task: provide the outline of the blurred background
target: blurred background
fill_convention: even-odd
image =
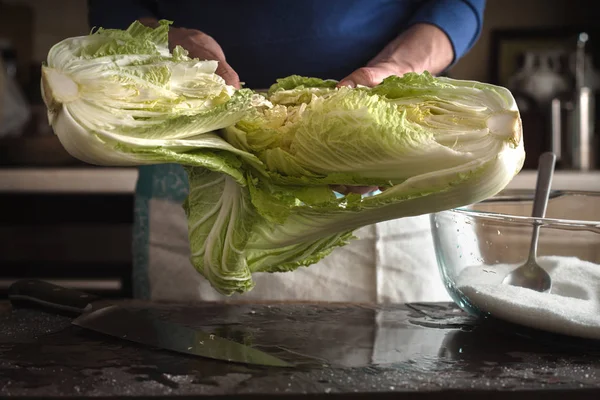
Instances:
[[[0,0],[0,297],[14,279],[25,276],[49,279],[59,283],[112,296],[129,296],[131,289],[131,236],[133,194],[137,173],[135,169],[91,167],[75,160],[66,153],[48,126],[45,108],[40,97],[40,66],[51,46],[64,38],[88,33],[86,1],[80,0]],[[599,184],[600,148],[597,132],[598,108],[597,93],[600,85],[599,30],[596,0],[488,0],[482,34],[474,48],[447,73],[452,77],[500,84],[512,90],[519,104],[522,115],[528,162],[515,185],[532,187],[538,154],[553,149],[559,156],[558,169],[565,171],[563,182],[583,188]]]

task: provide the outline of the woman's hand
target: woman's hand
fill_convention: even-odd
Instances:
[[[434,75],[440,73],[450,65],[454,58],[454,50],[448,37],[441,29],[433,25],[423,23],[414,25],[404,32],[391,42],[375,57],[364,67],[358,69],[340,81],[339,86],[352,86],[361,85],[371,87],[376,86],[389,76],[395,75],[400,76],[408,72],[416,72],[420,73],[427,71]]]
[[[240,84],[239,76],[227,62],[223,51],[221,47],[214,38],[198,30],[192,29],[171,27],[169,30],[169,46],[171,50],[178,45],[186,49],[189,53],[190,57],[197,58],[201,60],[214,60],[218,61],[218,66],[216,73],[223,78],[228,85],[232,85],[239,90]],[[155,19],[140,19],[141,23],[147,26],[154,27],[158,26],[158,21]]]
[[[454,58],[454,52],[451,42],[445,33],[436,26],[428,24],[415,24],[390,43],[374,58],[366,66],[356,70],[339,82],[338,86],[346,86],[355,87],[359,85],[371,87],[378,85],[386,78],[393,75],[401,76],[408,72],[416,72],[421,73],[427,70],[434,75],[441,72],[451,64]],[[365,194],[379,189],[376,187],[353,186],[337,186],[332,189],[344,194],[353,193]]]

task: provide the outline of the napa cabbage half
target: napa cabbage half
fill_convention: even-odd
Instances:
[[[337,81],[295,75],[277,80],[266,94],[232,87],[215,74],[217,62],[193,59],[180,47],[168,50],[168,22],[163,21],[156,30],[134,22],[127,30],[98,30],[86,36],[66,39],[53,47],[43,68],[42,89],[51,125],[68,153],[88,163],[107,166],[176,163],[185,166],[191,191],[183,205],[187,216],[192,265],[222,294],[245,293],[254,286],[253,273],[289,271],[318,262],[337,247],[348,244],[357,228],[382,221],[435,212],[481,201],[501,191],[522,168],[525,156],[519,111],[512,95],[506,88],[482,83],[414,73],[390,77],[375,87],[337,88]],[[339,195],[331,186],[380,186],[376,195]]]

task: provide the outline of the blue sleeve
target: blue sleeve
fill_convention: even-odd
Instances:
[[[151,0],[88,0],[88,21],[90,28],[95,27],[99,27],[113,29],[125,29],[137,19],[147,17],[155,17],[155,3]]]
[[[483,20],[483,14],[486,0],[430,0],[419,8],[409,21],[409,25],[413,25],[417,23],[428,23],[436,26],[442,30],[449,38],[453,48],[454,56],[451,66],[455,63],[472,48],[478,39],[481,32]]]

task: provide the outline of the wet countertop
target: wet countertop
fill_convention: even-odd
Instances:
[[[146,347],[104,336],[71,325],[69,317],[54,315],[35,310],[12,309],[8,303],[0,303],[0,397],[45,398],[56,396],[63,398],[190,398],[198,396],[221,398],[315,398],[385,398],[470,399],[484,395],[487,399],[506,398],[600,398],[600,343],[540,333],[493,321],[475,319],[450,304],[417,304],[378,306],[347,304],[261,304],[253,305],[219,304],[179,305],[138,302],[122,302],[126,308],[154,313],[159,318],[178,322],[261,349],[294,364],[294,368],[249,366],[198,358]]]

